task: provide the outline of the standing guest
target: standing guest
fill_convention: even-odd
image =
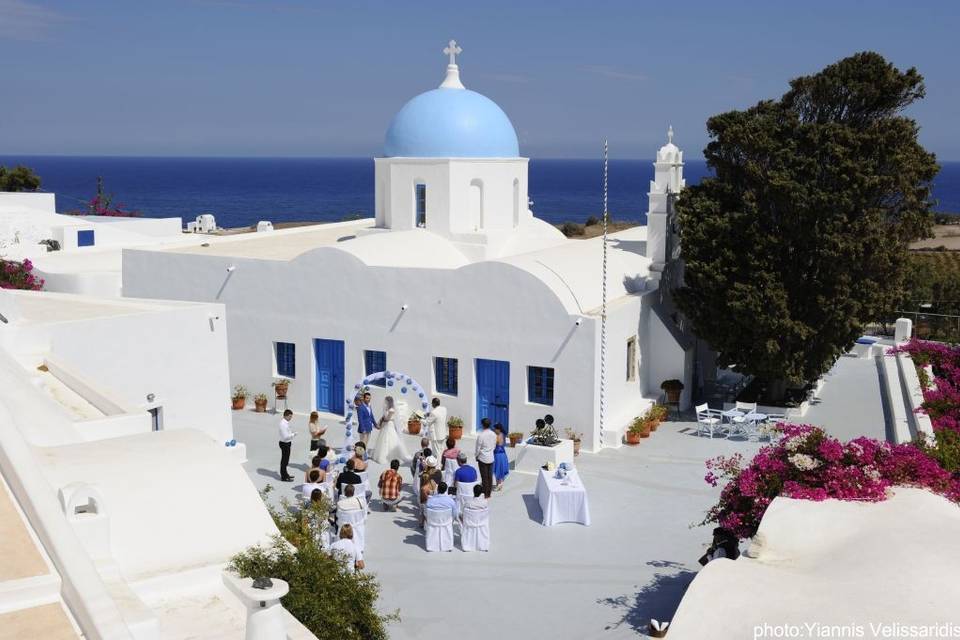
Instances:
[[[367,445],[370,434],[377,424],[370,404],[371,396],[370,392],[365,392],[362,397],[362,402],[357,402],[356,404],[358,423],[358,430],[360,441]]]
[[[359,473],[367,470],[367,463],[365,459],[366,448],[361,441],[355,445],[354,454],[354,470]]]
[[[348,573],[354,573],[355,571],[364,569],[364,562],[362,557],[362,553],[353,541],[353,530],[351,524],[345,524],[340,528],[339,539],[331,545],[331,554],[340,559]]]
[[[457,500],[452,496],[447,493],[447,484],[441,481],[437,486],[437,490],[426,499],[426,508],[431,509],[449,509],[454,519],[458,518],[459,514],[459,508]]]
[[[477,481],[478,475],[477,470],[467,463],[467,455],[461,452],[457,458],[458,468],[454,475],[454,487],[460,482],[469,483],[473,483]]]
[[[326,510],[321,510],[322,501],[326,495],[322,489],[314,489],[309,496],[310,506],[315,507],[312,509],[307,509],[306,513],[308,528],[311,533],[318,548],[322,548],[325,544],[325,525],[328,514]]]
[[[510,470],[509,459],[505,448],[506,436],[505,429],[501,423],[497,423],[493,428],[497,438],[496,445],[494,451],[494,466],[493,470],[496,483],[496,491],[502,491],[503,483]]]
[[[393,459],[390,464],[390,468],[386,470],[381,474],[378,485],[381,501],[384,511],[396,511],[400,498],[400,494],[402,486],[402,479],[399,473],[400,463],[399,459]]]
[[[310,451],[311,453],[318,450],[320,445],[320,440],[327,428],[322,426],[319,421],[319,415],[317,411],[311,411],[309,418],[308,427],[311,435],[310,446]]]
[[[411,473],[413,478],[415,479],[422,473],[423,467],[422,461],[433,453],[429,447],[431,441],[426,437],[422,437],[420,443],[420,450],[414,453],[411,463]]]
[[[439,452],[448,435],[447,420],[447,409],[441,405],[439,398],[434,397],[432,400],[432,408],[429,414],[425,417],[426,431],[425,435],[429,436],[433,450]]]
[[[279,445],[281,453],[280,470],[280,474],[282,482],[291,482],[295,479],[288,473],[287,466],[289,464],[292,442],[297,434],[290,429],[290,421],[293,416],[293,412],[287,408],[284,412],[278,428],[279,434]]]
[[[352,458],[346,461],[346,469],[339,474],[336,481],[337,494],[343,494],[343,485],[362,485],[362,479],[354,470],[354,459]]]
[[[448,459],[456,461],[462,451],[457,446],[457,441],[453,438],[448,436],[445,443],[446,447],[441,456],[444,461]]]
[[[485,497],[489,499],[491,494],[493,483],[493,475],[494,451],[497,440],[496,434],[492,431],[490,421],[487,417],[481,420],[481,432],[477,435],[475,453]]]

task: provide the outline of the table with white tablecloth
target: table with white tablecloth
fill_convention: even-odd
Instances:
[[[573,470],[569,471],[565,479],[555,478],[555,471],[540,470],[537,481],[535,492],[536,497],[542,509],[544,526],[551,526],[563,522],[576,522],[586,525],[590,525],[590,517],[587,493],[577,471]]]

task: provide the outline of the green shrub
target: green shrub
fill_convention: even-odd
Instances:
[[[387,623],[400,619],[398,613],[382,614],[376,608],[380,587],[374,575],[363,571],[350,573],[340,561],[323,550],[317,542],[326,530],[329,502],[325,500],[299,508],[282,499],[279,509],[266,500],[272,488],[268,486],[263,493],[264,501],[281,534],[275,537],[270,545],[251,547],[233,557],[228,568],[243,577],[268,577],[281,579],[289,583],[290,591],[282,600],[283,606],[318,638],[336,638],[346,640],[387,640]]]
[[[41,183],[40,179],[30,168],[20,165],[12,168],[8,168],[4,166],[0,166],[0,191],[9,192],[36,191],[40,187]]]
[[[919,444],[928,455],[933,458],[947,471],[953,473],[960,472],[960,432],[950,429],[940,429],[935,432],[934,440],[922,439]]]
[[[585,234],[584,225],[571,222],[565,222],[560,227],[561,232],[567,237],[580,236]]]

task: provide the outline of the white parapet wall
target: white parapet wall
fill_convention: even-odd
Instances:
[[[896,356],[899,380],[908,411],[908,421],[915,434],[933,437],[933,431],[931,419],[921,408],[924,401],[923,390],[914,362],[908,354],[899,352]]]

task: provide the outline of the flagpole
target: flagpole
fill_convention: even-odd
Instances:
[[[606,342],[607,306],[607,274],[608,240],[608,142],[605,138],[603,154],[603,191],[602,248],[602,295],[601,318],[600,361],[599,419],[600,435],[600,446],[603,446],[603,434],[605,426],[606,400]]]

